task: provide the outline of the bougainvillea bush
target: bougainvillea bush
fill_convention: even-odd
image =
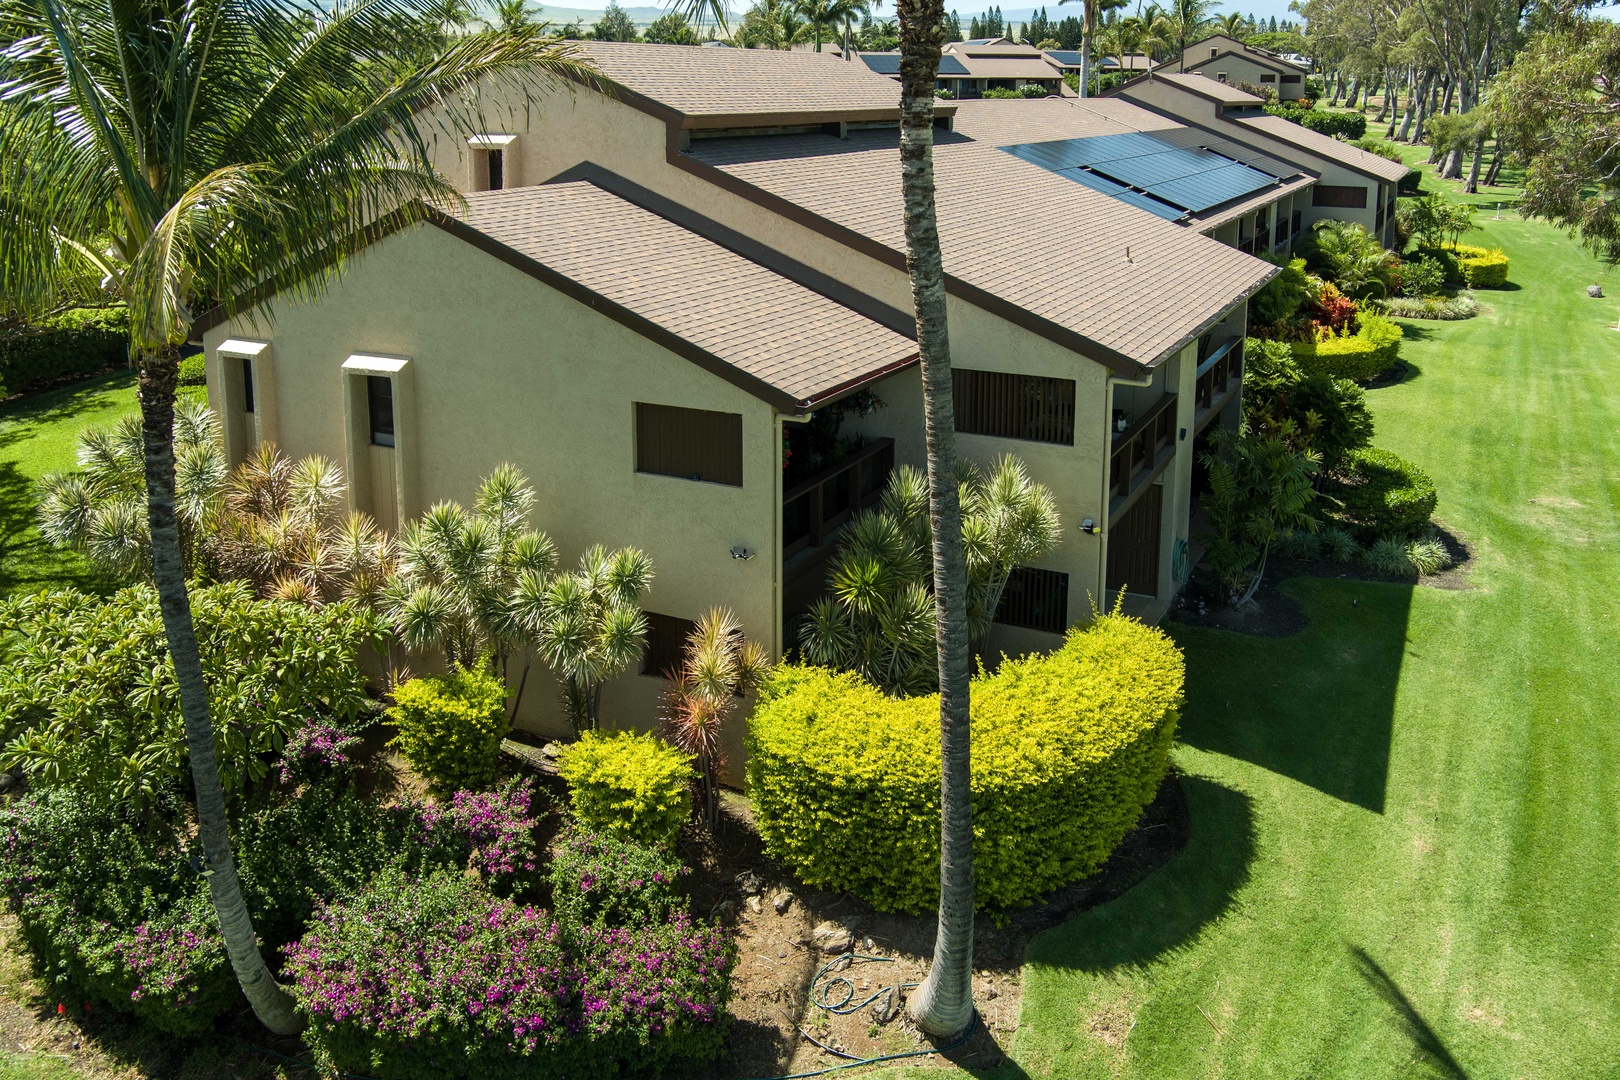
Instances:
[[[677,882],[690,871],[665,849],[645,847],[607,834],[590,832],[571,824],[558,839],[553,854],[549,875],[556,917],[574,924],[619,925],[643,921],[660,922],[667,920],[680,904]]]
[[[424,847],[470,853],[472,865],[488,882],[505,890],[516,887],[537,868],[534,832],[538,820],[530,812],[533,795],[532,783],[515,779],[499,790],[486,792],[458,791],[445,803],[412,803],[401,806],[401,811],[413,815]]]
[[[719,928],[695,924],[680,910],[663,923],[609,929],[558,922],[545,912],[496,897],[464,875],[442,870],[417,879],[389,870],[353,900],[323,907],[302,940],[288,947],[286,970],[294,993],[311,1020],[305,1038],[323,1066],[385,1078],[613,1077],[688,1066],[717,1056],[723,1045],[732,947]]]
[[[166,1034],[188,1036],[208,1032],[216,1018],[240,998],[217,932],[203,879],[191,872],[175,837],[152,833],[133,818],[67,789],[16,799],[0,810],[0,883],[46,989],[59,1004],[108,1006],[129,1013]]]

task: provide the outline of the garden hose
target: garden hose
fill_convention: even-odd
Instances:
[[[846,953],[823,965],[812,980],[811,1000],[819,1008],[836,1015],[846,1015],[856,1012],[875,1001],[886,993],[913,988],[920,984],[906,983],[882,987],[861,1001],[852,1003],[856,990],[854,982],[846,976],[840,975],[823,982],[824,977],[835,971],[846,971],[857,961],[876,963],[893,962],[893,958],[851,953]],[[844,995],[836,1002],[829,996],[841,985]]]
[[[1172,561],[1172,572],[1173,580],[1177,582],[1185,582],[1190,572],[1190,561],[1188,544],[1185,539],[1179,538],[1174,542]]]

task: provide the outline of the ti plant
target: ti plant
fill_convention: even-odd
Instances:
[[[715,608],[704,614],[689,637],[679,667],[666,675],[672,681],[663,701],[663,721],[667,736],[674,745],[697,760],[703,819],[712,832],[719,825],[718,787],[720,769],[724,763],[721,738],[723,728],[736,709],[741,696],[756,689],[770,670],[769,654],[759,643],[744,639],[740,622],[730,610]]]
[[[893,695],[929,693],[937,688],[934,599],[929,587],[932,571],[927,479],[917,469],[898,468],[877,507],[858,516],[848,528],[831,570],[831,596],[816,602],[801,629],[801,651],[808,662],[855,671]],[[958,467],[963,539],[966,562],[968,631],[975,650],[983,649],[1012,568],[1039,559],[1055,547],[1062,533],[1051,490],[1031,479],[1021,461],[1009,455],[998,460],[988,473],[966,462]]]
[[[1226,429],[1216,430],[1211,449],[1201,459],[1209,471],[1210,494],[1204,503],[1213,529],[1208,538],[1210,562],[1236,608],[1247,604],[1259,588],[1270,549],[1286,531],[1314,532],[1319,524],[1310,511],[1316,494],[1312,480],[1320,465],[1320,456],[1314,451],[1297,451],[1290,447],[1292,420],[1284,420],[1276,432],[1234,434]]]
[[[611,552],[597,544],[582,555],[578,571],[557,575],[548,582],[526,577],[511,599],[510,610],[515,624],[523,630],[563,684],[563,705],[577,735],[599,729],[602,689],[606,681],[640,658],[645,644],[648,623],[640,607],[641,596],[649,589],[653,575],[651,559],[638,549],[628,547]]]

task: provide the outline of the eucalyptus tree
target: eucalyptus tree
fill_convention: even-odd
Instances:
[[[1129,0],[1059,0],[1059,5],[1075,2],[1082,3],[1081,70],[1078,89],[1079,97],[1086,98],[1090,93],[1092,56],[1099,17],[1102,13],[1124,8]]]
[[[596,544],[582,555],[577,571],[544,578],[536,574],[523,574],[509,602],[512,619],[561,681],[564,708],[577,734],[600,729],[602,691],[607,681],[640,658],[645,647],[648,623],[639,602],[651,585],[653,570],[650,558],[641,550],[627,547],[612,552]]]
[[[290,298],[317,296],[386,214],[419,219],[428,202],[455,199],[455,191],[430,167],[426,116],[468,133],[480,126],[454,100],[482,81],[506,79],[525,96],[537,77],[585,74],[556,41],[532,29],[456,36],[424,52],[422,27],[439,8],[419,0],[360,0],[325,11],[294,0],[143,0],[115,5],[76,0],[9,0],[0,45],[0,308],[25,315],[41,315],[103,287],[129,306],[138,383],[153,573],[181,701],[207,882],[230,962],[257,1016],[275,1032],[296,1032],[302,1021],[260,956],[234,866],[209,705],[190,608],[176,502],[174,430],[178,355],[199,308],[218,302],[230,313],[250,310],[273,289]]]

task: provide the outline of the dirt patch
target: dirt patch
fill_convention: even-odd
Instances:
[[[730,796],[717,838],[689,827],[682,839],[682,854],[695,867],[695,904],[723,919],[737,936],[738,962],[734,979],[732,1054],[703,1075],[717,1079],[766,1077],[827,1067],[845,1060],[925,1050],[933,1044],[907,1018],[903,1004],[910,985],[921,981],[930,962],[936,925],[933,914],[910,916],[882,914],[850,895],[795,886],[788,871],[764,856],[745,801]],[[969,1040],[944,1057],[977,1069],[1000,1064],[1017,1023],[1023,955],[1029,939],[1082,911],[1114,899],[1174,857],[1187,842],[1187,806],[1177,776],[1169,775],[1137,826],[1099,873],[1054,893],[1042,903],[997,921],[982,915],[975,924],[974,998],[982,1023]],[[846,962],[816,944],[815,928],[831,921],[851,929],[854,939],[853,958]],[[1130,1026],[1129,1012],[1092,1021],[1121,1036]],[[836,968],[815,978],[830,963]],[[818,1007],[815,997],[834,1008]]]

